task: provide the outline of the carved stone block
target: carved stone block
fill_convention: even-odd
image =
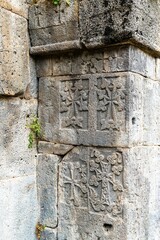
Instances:
[[[44,135],[43,138],[48,141],[77,145],[81,144],[84,145],[111,146],[125,146],[133,142],[140,141],[141,137],[139,133],[130,139],[129,131],[132,136],[141,128],[141,93],[143,82],[138,80],[142,77],[129,74],[118,73],[120,74],[91,74],[80,76],[40,78],[39,113],[42,125]],[[132,117],[137,118],[134,127],[132,125]]]
[[[124,184],[123,179],[124,165],[123,156],[121,152],[115,149],[84,147],[77,147],[64,157],[62,161],[59,165],[59,204],[58,208],[59,214],[58,239],[74,240],[113,239],[125,239],[125,232],[122,218],[123,214],[123,198]],[[120,234],[122,238],[119,238]]]

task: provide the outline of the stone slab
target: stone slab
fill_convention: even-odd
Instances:
[[[79,76],[40,78],[39,85],[39,114],[44,136],[43,134],[43,139],[49,141],[58,143],[78,145],[111,146],[127,146],[131,144],[136,144],[142,141],[142,93],[143,79],[141,76],[127,73],[109,74],[102,74],[91,74]]]
[[[160,89],[160,82],[158,81],[146,80],[148,81],[144,81],[143,92],[144,97],[143,108],[143,144],[146,145],[159,145],[160,143],[160,134],[159,130],[160,118],[159,114],[160,108],[160,97],[159,93]]]
[[[30,7],[29,14],[29,20],[30,18],[29,25],[31,41],[32,46],[37,46],[56,43],[70,41],[79,40],[80,36],[79,37],[78,24],[78,4],[76,0],[71,0],[69,6],[63,0],[60,5],[56,6],[53,5],[51,1],[41,1],[34,5]]]
[[[160,25],[160,21],[159,16],[160,8],[158,2],[152,1],[140,1],[136,0],[131,2],[132,1],[114,1],[110,0],[106,2],[102,0],[96,2],[93,0],[89,1],[85,0],[80,2],[80,8],[79,12],[80,24],[81,39],[88,49],[99,45],[112,44],[130,40],[134,42],[138,42],[144,47],[149,48],[158,53],[160,49],[160,44],[159,37],[157,37],[157,32],[159,32]]]
[[[0,7],[1,7],[14,13],[25,18],[28,18],[28,12],[29,2],[31,5],[32,0],[26,0],[28,1],[24,0],[1,0],[0,3]]]
[[[140,240],[153,239],[158,240],[160,236],[159,208],[159,189],[160,185],[159,176],[159,164],[160,148],[151,146],[150,147],[118,148],[107,148],[83,147],[76,147],[65,156],[59,164],[59,201],[58,210],[59,214],[58,239],[67,240],[90,240],[99,238],[104,240],[108,239],[115,240],[142,239]],[[117,202],[115,199],[117,196]]]
[[[120,46],[107,48],[104,52],[104,68],[106,72],[112,72],[129,71],[137,73],[149,78],[156,80],[158,80],[156,74],[155,75],[156,69],[156,59],[152,56],[133,46],[129,45],[122,45]]]
[[[159,189],[160,185],[159,176],[160,167],[159,166],[160,148],[157,146],[138,147],[132,148],[128,150],[123,151],[125,162],[125,175],[127,191],[126,199],[125,200],[126,208],[125,223],[129,218],[130,220],[127,225],[127,235],[128,239],[140,239],[144,240],[149,239],[153,240],[154,239],[158,240],[160,237],[160,228],[159,213]]]
[[[25,126],[31,121],[32,115],[36,114],[37,106],[37,100],[32,100],[28,101],[19,99],[20,98],[2,99],[1,97],[0,106],[0,122],[2,123],[0,126],[0,150],[1,154],[0,165],[0,180],[5,179],[14,178],[18,177],[31,175],[35,174],[36,168],[36,158],[37,152],[34,144],[33,149],[28,149],[28,141],[29,129]]]
[[[37,169],[37,182],[38,196],[40,207],[40,223],[45,226],[48,227],[54,228],[56,227],[58,223],[57,214],[57,198],[58,200],[57,191],[57,185],[58,167],[58,163],[60,160],[59,156],[53,155],[48,155],[39,154],[38,156]]]
[[[39,212],[38,211],[37,195],[36,188],[36,179],[35,175],[30,175],[30,176],[0,181],[0,213],[1,230],[0,239],[2,240],[6,239],[19,240],[23,239],[24,240],[33,239],[31,240],[36,240],[35,232],[35,228],[37,221]]]
[[[143,1],[136,0],[131,2],[127,0],[123,1],[118,0],[114,1],[111,0],[107,1],[99,0],[98,2],[85,0],[78,2],[72,0],[70,6],[66,7],[64,1],[60,6],[54,7],[50,2],[42,1],[30,7],[29,16],[29,24],[32,46],[46,45],[47,43],[64,42],[69,40],[81,39],[81,41],[88,49],[91,48],[104,47],[107,45],[124,42],[130,42],[135,45],[139,45],[144,49],[151,52],[156,55],[160,55],[160,43],[159,36],[156,34],[160,32],[160,21],[159,16],[160,10],[159,3],[151,0]]]
[[[59,42],[56,43],[43,45],[39,46],[35,46],[30,48],[30,54],[33,55],[46,55],[50,54],[49,55],[58,53],[63,52],[63,53],[66,52],[70,52],[76,50],[78,50],[82,48],[82,46],[79,40],[75,40],[71,41]]]
[[[124,187],[123,185],[125,180],[123,178],[124,165],[122,153],[118,149],[113,149],[86,147],[75,147],[70,153],[65,156],[59,165],[59,203],[58,207],[59,211],[58,239],[64,240],[87,240],[108,239],[115,240],[126,239],[124,223],[122,218],[123,212],[123,203]]]
[[[29,42],[27,30],[27,20],[13,13],[2,8],[0,8],[0,95],[14,96],[23,94],[30,80],[29,69]]]
[[[70,145],[62,144],[55,143],[51,143],[47,142],[39,141],[38,145],[38,149],[39,153],[45,153],[59,155],[64,155],[70,151],[72,149],[73,149],[74,146]]]
[[[124,45],[105,48],[104,50],[101,49],[93,51],[86,51],[71,53],[67,53],[57,56],[58,55],[50,56],[43,56],[43,58],[37,58],[36,62],[37,64],[37,77],[65,75],[85,74],[94,73],[100,73],[104,72],[108,73],[113,72],[127,72],[129,71],[140,74],[146,77],[150,78],[154,80],[160,80],[159,65],[158,59],[152,56],[133,46],[128,44],[129,45]],[[50,53],[52,53],[52,49],[50,49]],[[33,48],[38,48],[37,46]],[[45,46],[42,47],[45,49]]]

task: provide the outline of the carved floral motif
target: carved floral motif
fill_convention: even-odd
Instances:
[[[101,124],[101,130],[111,130],[109,129],[115,130],[119,130],[120,128],[121,122],[118,118],[117,112],[121,112],[124,110],[124,106],[125,96],[124,91],[122,87],[122,84],[114,80],[110,80],[105,78],[102,78],[101,84],[99,88],[97,88],[97,93],[98,103],[97,108],[98,112],[105,112],[105,118],[102,118],[100,122]]]
[[[69,170],[64,174],[63,179],[64,187],[68,186],[70,190],[68,194],[69,202],[71,202],[77,207],[81,207],[81,197],[86,200],[87,204],[87,208],[91,211],[96,212],[107,212],[115,216],[122,213],[122,207],[121,200],[123,189],[122,179],[123,165],[123,161],[121,153],[117,152],[113,152],[112,154],[108,155],[102,154],[98,149],[91,149],[88,160],[81,160],[74,162],[70,162],[64,167]]]
[[[70,81],[62,82],[63,89],[62,90],[60,93],[61,99],[61,104],[60,112],[63,113],[65,112],[66,114],[65,118],[63,120],[63,127],[83,128],[83,123],[84,119],[83,118],[83,114],[79,114],[85,111],[88,111],[88,90],[85,89],[83,85],[82,80],[78,80],[76,81]]]

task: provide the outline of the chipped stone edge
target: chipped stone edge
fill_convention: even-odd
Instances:
[[[67,154],[75,147],[72,145],[66,144],[56,143],[43,141],[39,141],[38,144],[38,152],[42,154],[52,154],[56,155],[63,156]]]

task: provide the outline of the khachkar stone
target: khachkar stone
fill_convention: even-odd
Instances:
[[[139,77],[129,73],[112,73],[108,74],[103,73],[99,74],[91,74],[72,77],[68,76],[39,78],[39,87],[40,91],[39,96],[39,112],[42,122],[43,131],[45,140],[62,143],[76,145],[113,146],[127,146],[135,142],[140,141],[140,136],[135,134],[135,138],[129,138],[140,128],[141,120],[141,110],[142,106],[140,102],[143,80],[140,75]],[[136,127],[133,128],[132,119],[137,115],[138,115]]]
[[[121,152],[115,149],[84,147],[79,147],[74,149],[68,154],[63,159],[59,166],[59,202],[58,206],[59,210],[59,216],[60,220],[58,228],[58,239],[86,239],[90,240],[95,239],[118,239],[119,232],[121,232],[121,237],[125,235],[124,224],[122,220],[123,212],[123,203],[122,203],[124,187],[123,175],[124,169],[123,157]]]

